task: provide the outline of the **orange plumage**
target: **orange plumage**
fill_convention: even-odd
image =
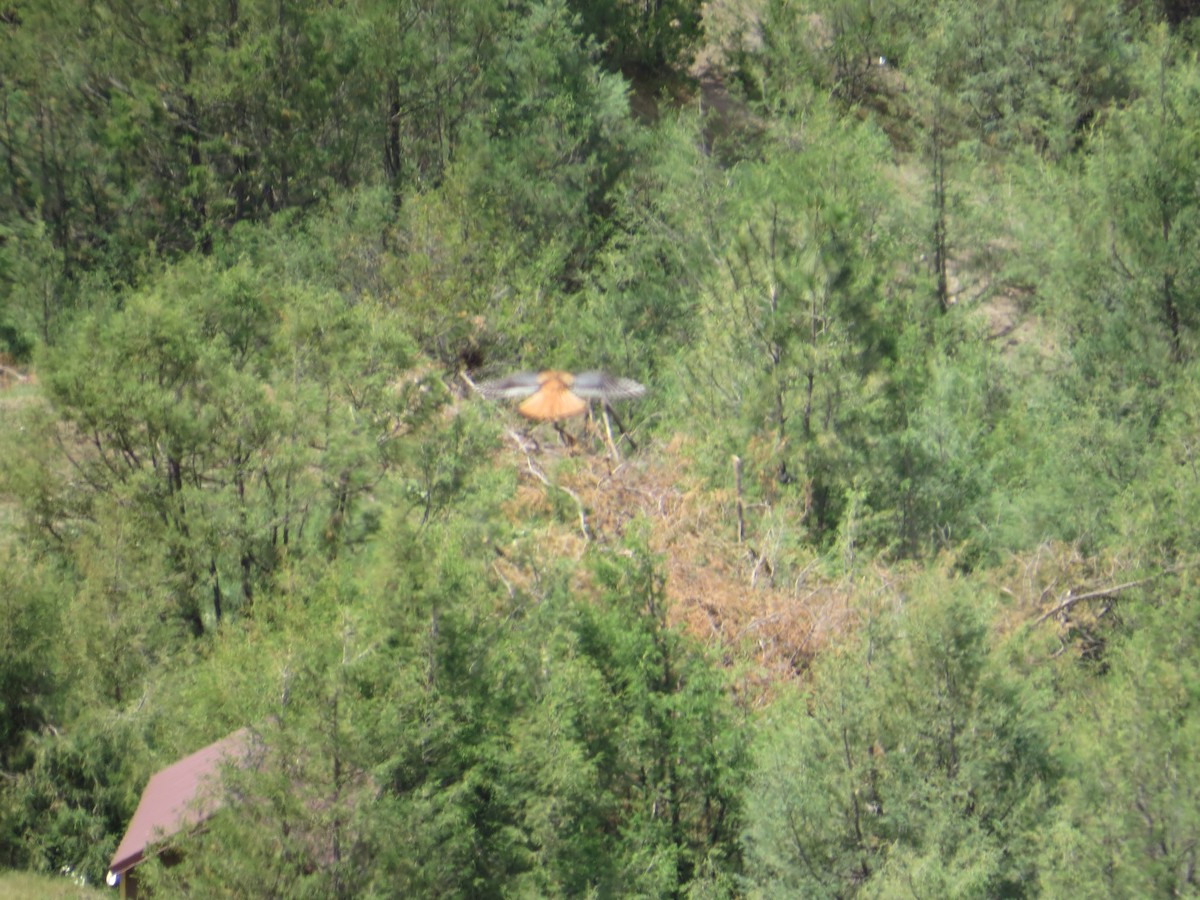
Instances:
[[[646,390],[642,385],[630,379],[611,376],[599,371],[593,371],[574,374],[565,371],[548,370],[537,373],[522,372],[475,385],[477,392],[490,399],[511,398],[525,398],[518,406],[518,411],[525,417],[536,420],[558,420],[585,413],[589,399],[600,399],[606,403],[612,400],[641,396]]]

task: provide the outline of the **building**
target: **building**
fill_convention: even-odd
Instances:
[[[223,799],[219,779],[221,765],[229,763],[245,765],[251,751],[252,735],[245,729],[241,729],[161,770],[151,777],[142,794],[137,808],[109,867],[108,884],[119,885],[121,899],[138,897],[138,886],[135,866],[151,856],[170,851],[169,839],[182,831],[194,829],[220,808]]]

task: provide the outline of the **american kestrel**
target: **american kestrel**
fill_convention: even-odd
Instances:
[[[591,371],[574,374],[562,371],[547,370],[538,373],[523,372],[480,383],[474,387],[482,395],[490,399],[511,398],[526,398],[518,405],[518,411],[527,418],[538,420],[558,420],[585,413],[589,399],[599,399],[605,402],[641,396],[645,391],[644,386],[630,379],[612,376],[600,371]]]

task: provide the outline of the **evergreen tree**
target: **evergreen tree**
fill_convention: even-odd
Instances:
[[[803,495],[799,512],[810,535],[822,540],[836,533],[848,491],[867,463],[862,454],[873,426],[886,416],[886,368],[895,350],[894,334],[901,310],[881,289],[881,272],[894,247],[889,229],[887,190],[871,173],[871,162],[883,150],[871,128],[830,120],[830,110],[817,105],[794,152],[779,148],[767,161],[739,165],[714,219],[719,230],[713,239],[714,264],[701,301],[702,342],[682,359],[689,412],[702,421],[731,419],[738,433],[709,432],[708,441],[724,441],[723,461],[732,453],[745,456],[752,441],[763,448],[755,476],[765,484],[798,485]]]
[[[765,718],[748,809],[748,848],[753,889],[761,895],[841,896],[857,890],[885,896],[904,890],[959,896],[1022,896],[1031,890],[1038,863],[1037,829],[1053,802],[1060,771],[1051,749],[1046,694],[1010,670],[1003,648],[989,646],[987,606],[965,588],[933,582],[905,607],[878,611],[850,643],[853,649],[819,663],[812,695],[780,703]]]
[[[1063,802],[1053,821],[1045,827],[1039,886],[1048,894],[1100,892],[1112,896],[1189,895],[1197,892],[1196,853],[1198,830],[1194,745],[1197,738],[1195,708],[1198,678],[1195,619],[1189,598],[1190,578],[1176,585],[1165,582],[1163,591],[1127,594],[1129,635],[1113,641],[1104,654],[1104,675],[1083,685],[1078,701],[1065,707],[1069,762]]]
[[[183,864],[150,875],[163,889],[201,889],[216,896],[266,893],[287,896],[501,895],[576,896],[594,892],[636,896],[680,896],[688,890],[728,891],[738,870],[739,788],[743,762],[741,733],[714,669],[662,622],[661,583],[649,560],[598,559],[604,599],[579,597],[548,572],[548,594],[499,599],[483,577],[485,557],[468,549],[472,525],[459,521],[397,539],[392,550],[407,559],[403,572],[386,563],[373,575],[396,592],[362,594],[343,565],[285,605],[290,628],[243,652],[258,659],[238,680],[263,685],[256,693],[235,688],[244,711],[257,710],[255,765],[224,776],[229,801],[205,832],[182,844]],[[299,629],[310,636],[303,645],[292,644]],[[491,595],[494,611],[477,601]]]

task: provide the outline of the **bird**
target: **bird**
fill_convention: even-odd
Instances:
[[[638,397],[645,393],[645,387],[634,380],[610,375],[601,371],[589,371],[574,373],[558,370],[546,370],[539,372],[519,372],[500,378],[482,382],[473,387],[487,399],[525,398],[518,406],[518,412],[527,418],[535,420],[559,420],[582,414],[587,410],[589,399],[599,399],[606,403],[614,400]]]

